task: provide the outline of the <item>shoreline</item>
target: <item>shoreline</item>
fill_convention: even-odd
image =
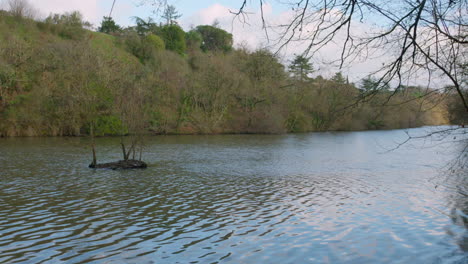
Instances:
[[[176,136],[221,136],[244,135],[272,136],[285,135],[295,135],[317,133],[334,133],[357,132],[368,132],[383,131],[404,130],[408,129],[429,128],[435,128],[439,127],[450,128],[454,128],[465,129],[459,125],[449,124],[445,124],[443,125],[427,125],[414,127],[398,128],[379,129],[357,130],[333,130],[315,131],[299,132],[271,133],[251,133],[247,132],[231,133],[168,133],[164,134],[148,133],[141,134],[141,136],[146,137]],[[51,136],[45,135],[43,136],[0,136],[0,139],[25,138],[87,138],[91,135],[83,135]],[[102,136],[95,136],[95,138],[117,138],[122,136],[120,135],[106,135]],[[126,138],[133,135],[129,134],[123,136]]]

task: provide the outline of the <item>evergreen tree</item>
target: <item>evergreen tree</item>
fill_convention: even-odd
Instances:
[[[292,73],[294,78],[301,81],[307,80],[309,78],[308,75],[312,73],[314,70],[312,64],[308,61],[310,61],[310,59],[301,55],[297,55],[290,65],[288,70]]]
[[[346,78],[345,78],[341,72],[337,72],[331,79],[333,81],[340,84],[346,84],[348,82]]]
[[[104,33],[108,34],[120,31],[121,29],[122,28],[118,25],[116,23],[113,19],[112,17],[108,17],[104,16],[102,23],[101,21],[101,25],[98,29],[98,31]]]
[[[361,83],[359,89],[363,92],[370,92],[379,90],[384,91],[388,91],[390,88],[388,84],[382,84],[375,78],[371,76],[369,76],[361,80]]]
[[[141,36],[145,35],[149,33],[155,33],[157,32],[159,27],[158,26],[154,21],[152,18],[147,18],[149,19],[145,20],[139,17],[132,17],[135,19],[136,25],[135,29],[137,33]]]

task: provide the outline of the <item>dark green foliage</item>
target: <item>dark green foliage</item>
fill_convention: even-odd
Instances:
[[[201,47],[203,51],[222,51],[227,52],[232,49],[233,41],[233,35],[219,28],[212,26],[208,25],[196,26],[196,31],[200,33],[202,37],[202,42]]]
[[[339,84],[345,84],[347,83],[347,79],[345,79],[345,78],[341,72],[337,72],[331,79],[333,81]]]
[[[173,51],[181,55],[185,54],[186,50],[186,46],[185,33],[182,29],[182,28],[177,25],[165,25],[159,29],[159,33],[158,35],[163,39],[165,44],[166,44],[166,49],[169,50]]]
[[[360,89],[361,91],[365,92],[369,92],[374,91],[378,89],[378,85],[379,85],[377,81],[373,77],[369,76],[361,80]]]
[[[132,28],[135,31],[141,36],[143,36],[149,33],[157,34],[155,33],[158,32],[159,27],[158,26],[154,21],[152,18],[147,18],[149,19],[145,20],[139,17],[133,17],[136,23],[136,26]]]
[[[147,38],[146,37],[142,38],[136,32],[126,31],[122,36],[123,43],[127,50],[136,57],[143,63],[151,59],[154,54],[154,52],[158,49],[160,45],[164,44],[164,42],[160,43],[157,39],[151,37]]]
[[[115,116],[98,116],[94,123],[94,132],[96,136],[111,136],[124,134],[124,135],[128,133],[128,129],[122,124],[122,122],[119,117]],[[89,133],[89,126],[87,132]]]
[[[451,123],[454,124],[463,125],[468,126],[468,115],[464,106],[459,98],[459,96],[455,91],[454,87],[446,87],[448,95],[447,102],[448,113],[448,117]],[[462,91],[465,98],[468,98],[468,89],[466,89]]]
[[[106,33],[106,34],[115,33],[121,31],[121,27],[118,25],[116,23],[113,19],[112,17],[108,17],[104,16],[102,23],[101,21],[101,25],[98,29],[99,32]]]
[[[369,120],[368,123],[367,129],[373,130],[377,130],[381,129],[385,127],[384,121],[380,120]]]
[[[190,30],[192,31],[187,32],[185,37],[186,39],[186,43],[188,48],[200,48],[203,41],[203,37],[202,36],[199,32],[195,30]]]
[[[266,79],[270,79],[278,81],[285,78],[284,66],[280,63],[278,59],[273,53],[268,50],[264,49],[260,49],[252,53],[247,59],[246,64],[245,70],[252,80],[261,81]]]
[[[367,93],[379,91],[387,91],[389,90],[389,86],[388,83],[379,82],[376,78],[372,76],[369,76],[361,80],[360,86],[359,88],[363,93]]]
[[[294,78],[298,80],[303,81],[308,79],[310,74],[314,71],[312,64],[310,63],[310,59],[301,55],[297,55],[293,61],[291,63],[289,67],[289,71],[292,73]]]

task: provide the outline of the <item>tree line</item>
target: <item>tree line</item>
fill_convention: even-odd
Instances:
[[[268,49],[251,50],[246,47],[233,47],[233,36],[216,25],[200,25],[186,32],[177,24],[178,12],[173,8],[164,12],[164,23],[157,23],[151,19],[135,18],[135,25],[123,28],[110,17],[105,17],[96,33],[78,12],[51,15],[43,20],[35,20],[7,11],[0,11],[0,136],[28,136],[133,135],[131,149],[122,152],[135,155],[141,134],[275,133],[341,130],[390,129],[460,122],[464,117],[464,111],[452,93],[441,93],[425,87],[411,87],[400,85],[397,90],[388,86],[383,89],[378,79],[370,76],[357,83],[350,83],[347,77],[339,72],[329,79],[313,74],[314,68],[308,57],[298,55],[287,67]],[[373,93],[377,88],[381,93]]]

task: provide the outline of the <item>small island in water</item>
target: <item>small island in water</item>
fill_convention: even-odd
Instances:
[[[123,160],[118,161],[114,162],[104,163],[98,164],[97,162],[94,133],[94,129],[91,125],[91,134],[92,144],[91,142],[92,156],[93,160],[89,166],[89,168],[98,169],[110,169],[114,170],[121,169],[143,169],[148,167],[147,163],[143,162],[142,159],[143,146],[141,137],[132,137],[131,145],[127,152],[125,145],[123,137],[121,138],[121,142],[120,144],[122,148]],[[135,159],[136,151],[139,146],[139,160]],[[130,155],[132,155],[132,159],[130,159]]]
[[[88,168],[101,169],[110,169],[114,170],[121,169],[142,169],[147,168],[147,164],[145,162],[138,160],[122,160],[120,161],[107,163],[97,164],[91,163]]]

